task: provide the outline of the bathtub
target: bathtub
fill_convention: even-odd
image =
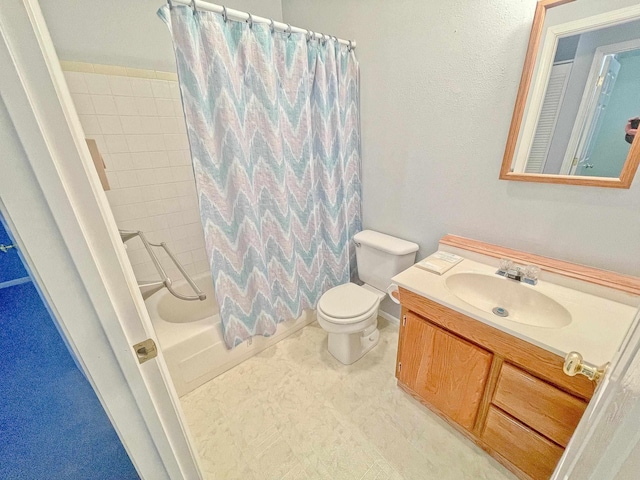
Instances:
[[[182,396],[298,330],[315,320],[315,312],[307,311],[298,319],[286,321],[279,324],[275,335],[268,337],[257,336],[233,349],[229,350],[223,341],[218,308],[214,293],[212,280],[210,274],[206,273],[193,277],[196,284],[207,296],[206,301],[184,301],[175,297],[165,288],[152,295],[145,302],[178,395]],[[175,290],[192,296],[193,292],[185,281],[174,282]]]

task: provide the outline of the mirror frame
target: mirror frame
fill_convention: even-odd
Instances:
[[[538,51],[543,33],[547,9],[569,3],[576,0],[538,0],[536,8],[521,78],[499,177],[502,180],[587,186],[629,189],[640,163],[640,140],[634,141],[619,177],[615,178],[523,173],[511,171],[512,164],[522,125],[526,106],[532,83]]]

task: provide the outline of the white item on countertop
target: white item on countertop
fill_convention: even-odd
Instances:
[[[419,262],[415,266],[436,274],[441,275],[449,270],[456,265],[461,262],[464,258],[458,255],[451,253],[439,251],[432,254]]]

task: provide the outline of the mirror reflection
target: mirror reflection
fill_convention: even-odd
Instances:
[[[628,155],[640,121],[640,20],[559,39],[537,126],[524,169],[524,173],[535,173],[603,177],[619,177]]]
[[[559,39],[537,126],[524,171],[530,173],[609,177],[619,177],[626,160],[640,121],[640,33],[640,22],[637,21]]]

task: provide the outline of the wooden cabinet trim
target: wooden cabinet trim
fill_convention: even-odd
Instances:
[[[567,445],[575,429],[587,406],[586,402],[559,389],[541,380],[514,366],[505,363],[502,367],[493,398],[493,404],[544,436],[563,447]]]
[[[500,374],[504,361],[503,357],[494,354],[493,360],[485,388],[485,390],[479,410],[473,432],[479,436],[484,426],[489,407],[493,398]]]
[[[566,391],[586,400],[591,398],[595,388],[595,384],[583,376],[569,377],[562,372],[564,359],[557,355],[483,323],[412,292],[401,287],[399,290],[401,302],[405,310],[410,310],[443,328],[483,348],[488,350],[523,369]]]

